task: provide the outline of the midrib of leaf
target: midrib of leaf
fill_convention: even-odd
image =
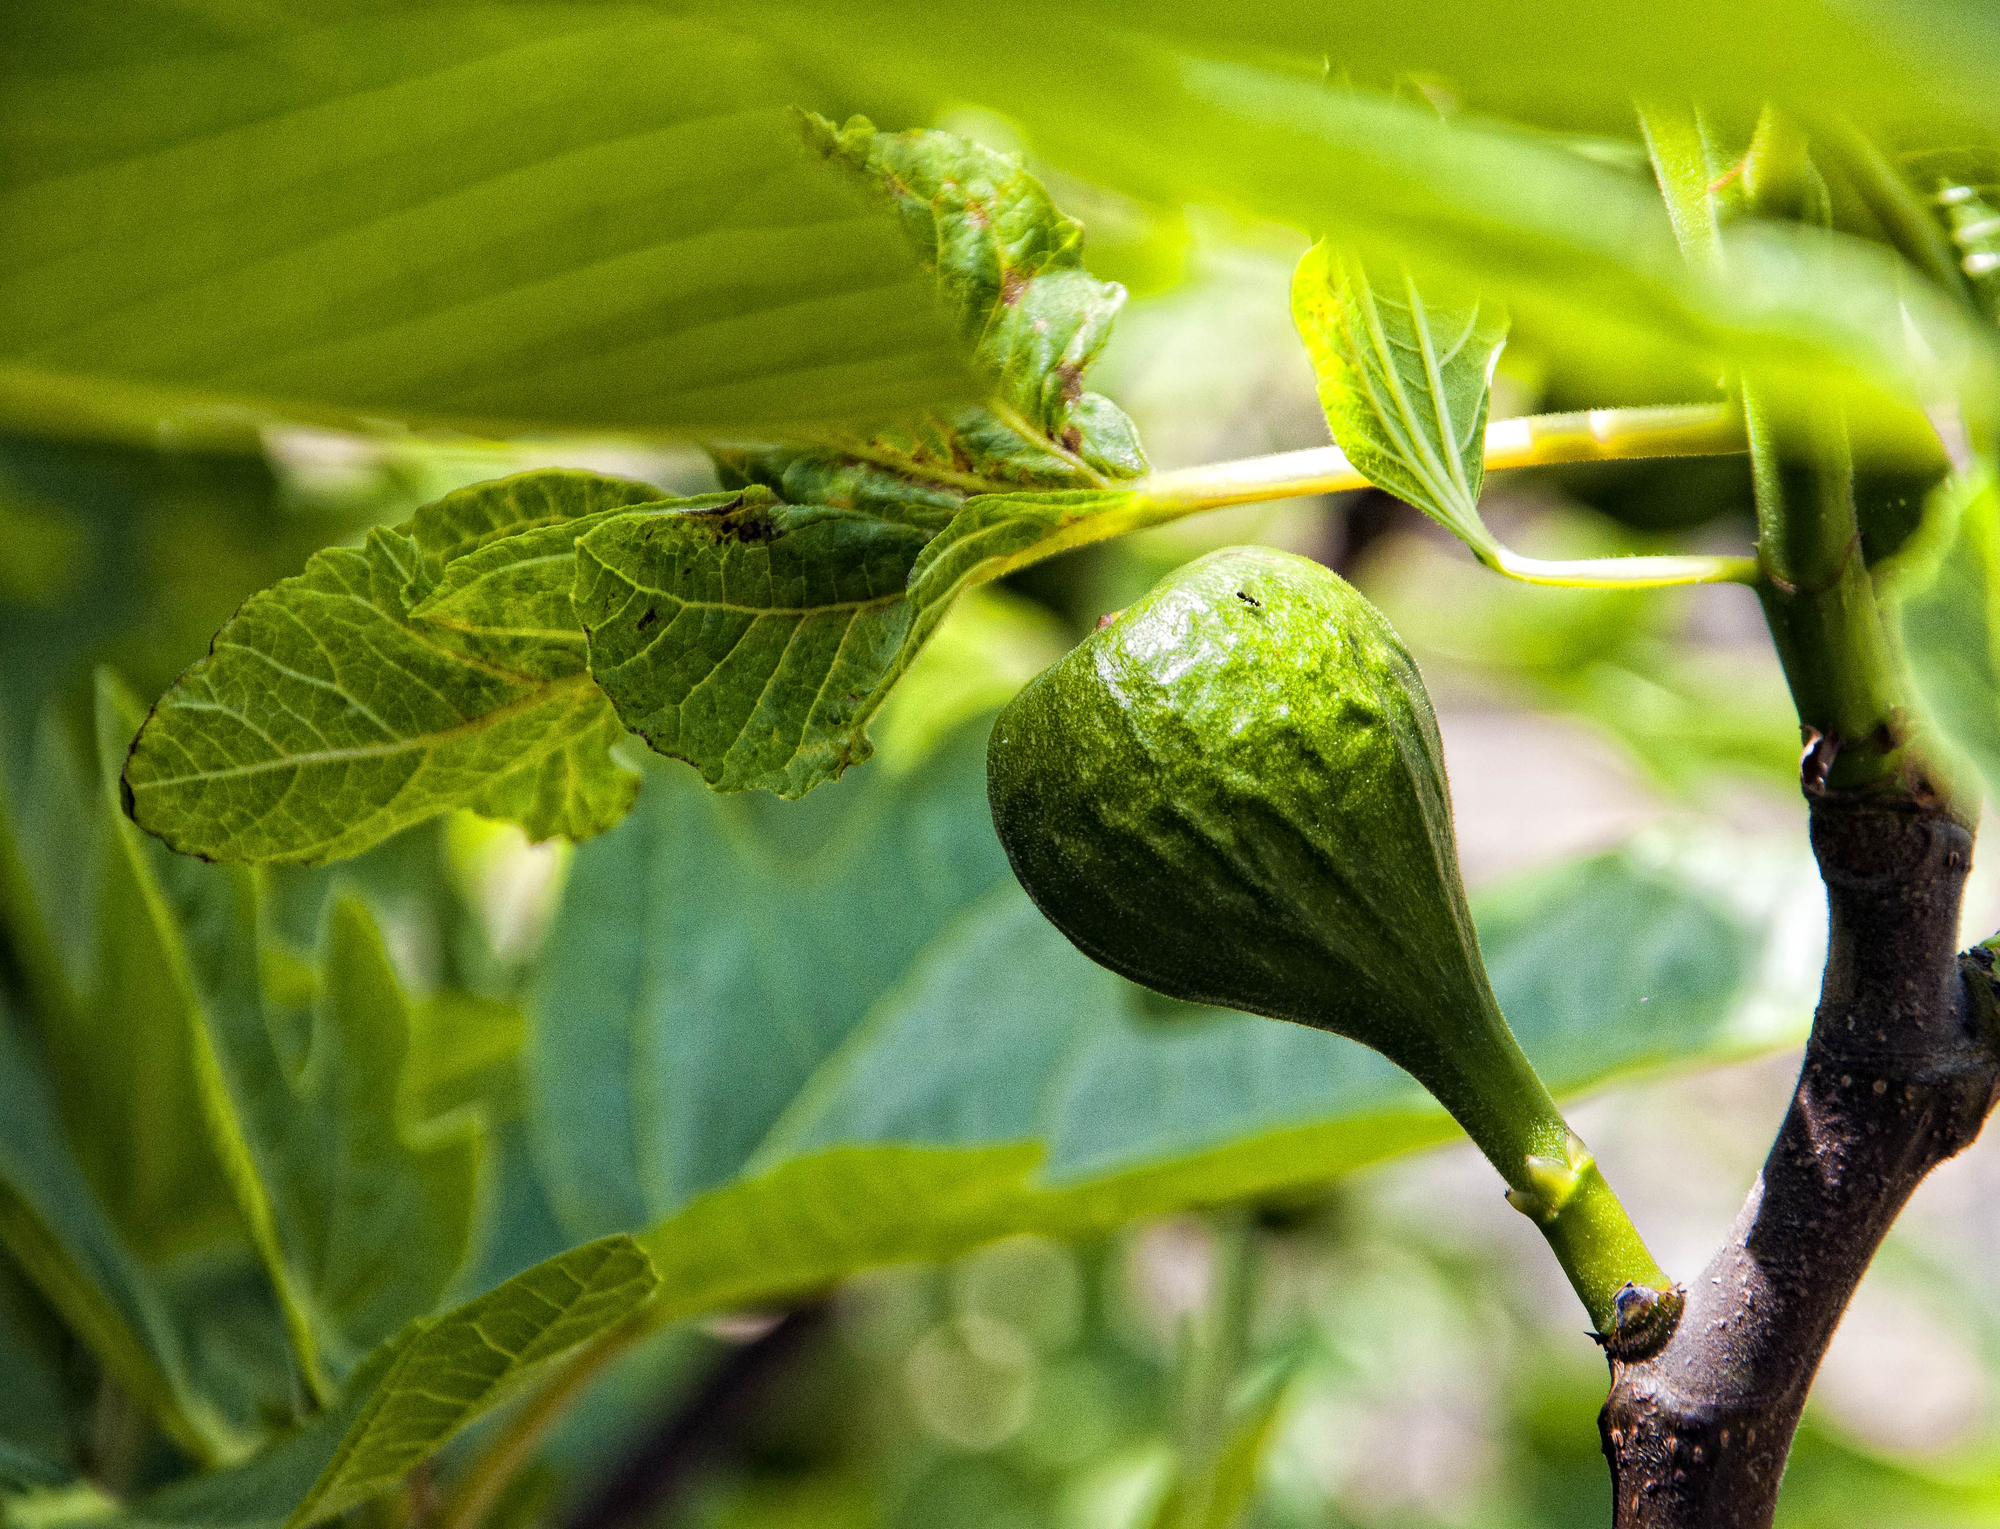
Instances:
[[[1453,417],[1449,395],[1443,377],[1443,367],[1462,349],[1476,326],[1478,314],[1477,304],[1470,311],[1458,339],[1442,357],[1437,355],[1427,307],[1407,269],[1402,273],[1406,299],[1420,343],[1426,371],[1426,379],[1437,413],[1447,457],[1443,465],[1449,479],[1463,495],[1467,505],[1474,505],[1477,496],[1464,468],[1464,454],[1471,442],[1469,432],[1462,433]]]
[[[490,665],[481,665],[491,673],[538,687],[529,695],[448,729],[384,743],[282,756],[275,760],[174,777],[156,777],[133,789],[135,796],[144,790],[259,774],[307,765],[392,756],[420,749],[426,751],[442,743],[483,731],[499,721],[546,702],[552,697],[591,686],[587,672],[552,681],[536,681]],[[221,708],[180,702],[189,709],[225,711]],[[565,740],[556,739],[551,748]]]
[[[1440,461],[1404,385],[1394,343],[1390,339],[1378,307],[1373,283],[1364,276],[1350,284],[1357,289],[1378,367],[1357,367],[1379,419],[1394,429],[1399,453],[1405,461],[1421,467],[1440,503],[1450,503],[1455,488],[1463,497],[1460,504],[1469,504],[1472,498],[1463,478]],[[1455,438],[1449,405],[1445,398],[1430,338],[1426,310],[1406,272],[1403,277],[1410,296],[1411,326],[1417,338],[1438,420],[1448,437]],[[1377,388],[1377,370],[1391,397],[1385,402]],[[1464,521],[1461,512],[1453,519]]]

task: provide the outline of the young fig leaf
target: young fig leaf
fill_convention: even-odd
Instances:
[[[1628,1279],[1651,1288],[1667,1284],[1508,1031],[1489,984],[1458,873],[1441,744],[1423,682],[1401,641],[1373,605],[1320,564],[1273,550],[1237,547],[1184,566],[1025,688],[1000,715],[989,742],[989,794],[996,827],[1020,882],[1044,913],[1085,955],[1167,996],[1292,1020],[1360,1040],[1410,1071],[1460,1122],[1512,1186],[1514,1203],[1542,1227],[1605,1335],[1617,1333],[1616,1291]]]
[[[1301,258],[1292,288],[1293,316],[1317,373],[1319,396],[1335,440],[1354,468],[1379,487],[1426,512],[1489,562],[1497,545],[1478,515],[1492,372],[1507,336],[1508,320],[1496,306],[1476,299],[1446,301],[1422,291],[1407,270],[1343,257],[1322,241]]]

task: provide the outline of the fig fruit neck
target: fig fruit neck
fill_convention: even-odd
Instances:
[[[1394,1059],[1415,1075],[1459,1123],[1508,1184],[1506,1199],[1539,1228],[1592,1320],[1601,1343],[1622,1353],[1647,1351],[1665,1341],[1679,1308],[1679,1291],[1658,1264],[1583,1142],[1576,1136],[1514,1038],[1490,993],[1484,993],[1477,1018],[1453,1027],[1457,1042],[1448,1050]]]

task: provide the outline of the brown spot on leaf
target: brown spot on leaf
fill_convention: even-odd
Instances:
[[[719,540],[748,544],[770,542],[784,533],[769,512],[774,500],[767,494],[745,493],[723,504],[690,512],[690,516],[705,522]]]
[[[1004,272],[1001,285],[1000,298],[1003,305],[1010,307],[1016,305],[1031,279],[1026,271],[1018,267],[1012,267]]]
[[[1082,390],[1082,369],[1074,363],[1064,362],[1055,368],[1056,375],[1061,381],[1064,401],[1072,404],[1080,397]]]

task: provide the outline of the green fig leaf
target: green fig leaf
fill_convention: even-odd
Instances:
[[[190,1386],[183,1343],[160,1290],[107,1215],[69,1149],[46,1071],[21,1023],[0,1000],[0,1245],[127,1393],[197,1460],[212,1461],[240,1451],[243,1443]]]
[[[938,529],[969,495],[1015,489],[1104,488],[1145,473],[1148,464],[1131,423],[1108,399],[1082,390],[1082,379],[1104,345],[1126,293],[1117,284],[1098,281],[1083,267],[1083,227],[1058,211],[1042,185],[1014,159],[954,134],[931,129],[886,134],[858,116],[839,129],[822,117],[800,114],[811,150],[842,169],[892,213],[923,267],[932,272],[975,371],[992,390],[985,403],[930,414],[874,431],[821,434],[805,446],[723,453],[719,459],[734,481],[763,483],[794,503],[823,503]]]
[[[977,392],[928,277],[881,215],[802,152],[785,106],[816,88],[740,30],[648,9],[586,4],[543,11],[508,6],[271,12],[249,28],[172,12],[109,49],[97,13],[67,8],[8,44],[6,117],[0,120],[0,410],[34,423],[149,432],[158,420],[242,436],[244,411],[189,408],[211,398],[342,421],[441,418],[487,427],[706,432],[877,419]]]
[[[1904,649],[1927,717],[1978,771],[1988,794],[2000,793],[2000,493],[1989,470],[1983,468],[1950,480],[1933,495],[1920,528],[1884,574],[1884,581],[1897,597]]]
[[[421,1129],[401,1117],[401,1076],[410,1045],[411,1013],[372,918],[357,899],[337,897],[328,911],[315,992],[294,1006],[268,982],[261,952],[257,892],[249,872],[172,856],[120,816],[113,823],[161,940],[172,953],[171,985],[187,1028],[179,1041],[192,1069],[198,1101],[188,1104],[191,1117],[203,1120],[241,1216],[281,1302],[292,1344],[310,1385],[321,1395],[363,1355],[413,1317],[431,1310],[464,1259],[470,1238],[477,1148],[476,1122],[464,1118]],[[107,679],[100,689],[100,728],[105,737],[125,736],[136,721],[137,706]],[[280,1036],[302,1037],[294,1058],[280,1052]]]
[[[530,833],[584,837],[609,825],[629,806],[638,781],[607,755],[612,709],[587,675],[581,633],[549,616],[554,596],[532,603],[533,626],[480,627],[474,619],[492,593],[483,580],[442,586],[463,629],[426,620],[415,613],[464,556],[479,559],[488,539],[525,535],[532,550],[562,539],[562,523],[660,498],[647,486],[587,473],[550,471],[474,486],[428,507],[403,529],[371,531],[362,548],[318,552],[302,574],[252,597],[155,707],[133,748],[123,776],[134,820],[177,850],[223,861],[316,863],[357,853],[397,831],[457,805],[517,813]],[[477,567],[504,586],[504,577],[485,559]]]
[[[1478,515],[1491,377],[1509,327],[1502,311],[1477,299],[1443,301],[1425,294],[1407,268],[1366,264],[1321,242],[1301,259],[1293,284],[1293,314],[1317,374],[1320,400],[1336,443],[1356,469],[1379,487],[1421,509],[1480,553],[1496,545]]]
[[[1060,551],[1176,517],[1182,509],[1132,489],[984,495],[966,501],[941,533],[833,506],[784,504],[754,486],[723,502],[687,510],[679,502],[607,518],[579,538],[574,606],[589,632],[591,674],[626,723],[662,754],[692,763],[717,790],[764,789],[794,799],[873,754],[867,726],[955,602],[967,590]]]
[[[689,771],[656,766],[632,816],[576,853],[531,1001],[526,1056],[535,1151],[556,1212],[574,1236],[637,1228],[662,1277],[661,1312],[678,1316],[787,1299],[879,1262],[945,1257],[1015,1231],[1082,1236],[1141,1215],[1304,1187],[1454,1135],[1448,1117],[1383,1057],[1322,1031],[1157,1000],[1087,959],[1012,884],[986,805],[984,721],[946,738],[902,771],[858,771],[794,804],[707,792]],[[1554,1086],[1569,1091],[1664,1062],[1686,1065],[1788,1043],[1803,1033],[1811,985],[1738,1003],[1766,955],[1766,923],[1814,883],[1809,858],[1752,908],[1721,905],[1689,869],[1622,852],[1560,869],[1479,899],[1482,939],[1509,1020]],[[686,897],[688,866],[699,866],[704,896]],[[1546,970],[1551,939],[1564,953],[1557,981]]]
[[[486,1294],[441,1316],[416,1319],[368,1357],[334,1405],[238,1467],[188,1479],[138,1500],[119,1522],[190,1529],[299,1529],[346,1513],[394,1487],[408,1471],[473,1423],[545,1375],[551,1366],[628,1318],[650,1297],[659,1282],[644,1252],[628,1237],[611,1237],[572,1249],[518,1274]]]
[[[795,798],[871,752],[863,729],[914,652],[905,586],[928,537],[916,528],[837,508],[778,504],[762,491],[748,491],[725,505],[695,513],[672,510],[617,517],[578,541],[574,606],[589,634],[591,674],[626,722],[659,752],[694,763],[713,787],[731,791],[756,787]]]

